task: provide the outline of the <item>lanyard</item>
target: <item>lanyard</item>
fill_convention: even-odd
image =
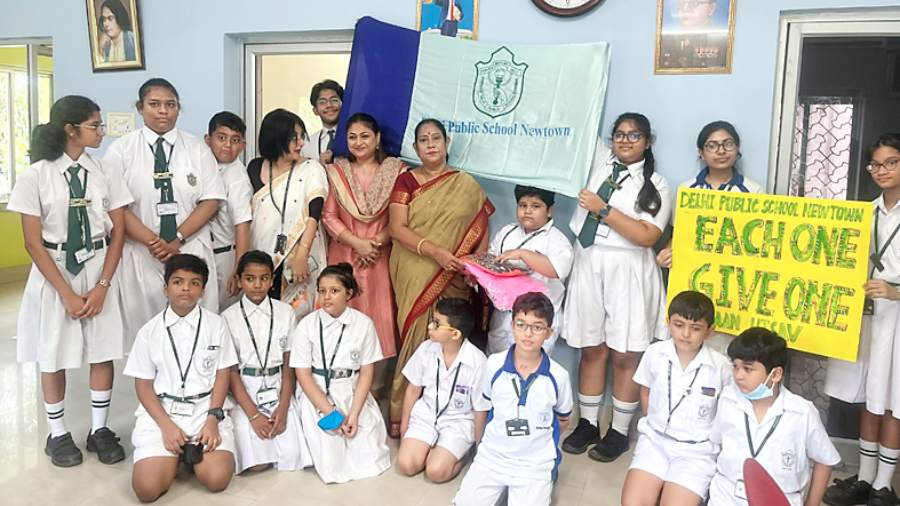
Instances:
[[[170,327],[166,326],[166,329],[176,362],[181,381],[181,392],[183,397],[185,391],[186,379],[192,363],[199,338],[200,331],[202,320],[202,310],[199,310],[198,322],[192,347],[190,358],[185,369],[182,371],[181,363]]]
[[[346,325],[342,324],[340,334],[334,349],[330,363],[326,364],[326,358],[324,346],[323,326],[321,318],[319,316],[319,332],[320,344],[322,359],[322,367],[324,370],[324,374],[326,386],[326,396],[330,394],[331,371],[333,370],[333,365],[340,346]]]
[[[168,172],[172,157],[172,154],[174,150],[175,144],[173,143],[170,147],[168,155],[166,159],[166,168],[165,172]],[[148,146],[155,161],[156,152],[153,143],[149,143]],[[164,142],[168,142],[165,139]]]
[[[269,182],[268,182],[270,198],[273,205],[280,216],[280,233],[283,234],[284,230],[284,226],[289,190],[291,181],[295,166],[293,163],[289,171],[284,193],[283,200],[281,208],[279,208],[274,198],[273,191],[273,181],[272,174],[273,164],[270,162],[268,178]]]
[[[85,249],[92,250],[93,246],[91,239],[88,234],[89,230],[85,226],[85,219],[87,216],[87,210],[85,205],[84,213],[80,212],[75,213],[79,227],[82,231],[83,237],[83,245]],[[88,172],[82,165],[78,164],[80,168],[84,173],[84,176],[82,180],[82,187],[83,193],[80,198],[85,199],[86,203],[87,193]],[[71,181],[71,177],[67,170],[63,175],[68,185],[69,195],[70,201],[77,198],[74,193]]]
[[[872,268],[870,270],[869,278],[871,279],[874,274],[876,269],[880,272],[885,268],[880,260],[897,234],[900,230],[900,224],[897,225],[891,233],[883,247],[879,248],[878,241],[878,228],[880,212],[876,208],[875,219],[875,253],[870,258],[873,262]]]
[[[759,447],[754,450],[751,434],[748,415],[745,412],[745,425],[747,441],[750,452],[753,458],[756,458],[761,452],[763,448],[777,427],[783,415],[778,415],[775,419],[771,427],[765,436]]]
[[[700,372],[700,367],[697,368],[689,385],[673,408],[672,403],[672,362],[668,361],[668,414],[666,426],[669,426],[672,416],[682,403],[686,396],[690,395],[693,386]]]
[[[83,166],[79,164],[80,168],[84,172],[84,176],[82,180],[82,189],[84,190],[84,194],[81,198],[86,198],[87,194],[87,190],[88,172]],[[68,185],[70,198],[78,198],[74,195],[71,181],[71,177],[66,170],[63,175]]]
[[[270,311],[269,320],[269,328],[268,339],[266,348],[265,361],[260,356],[258,346],[250,323],[243,304],[243,297],[239,302],[242,315],[251,339],[260,367],[265,370],[267,367],[273,334],[274,317],[273,304],[270,297],[268,299]]]
[[[527,236],[515,249],[520,249],[527,243],[535,237],[547,231],[545,229],[541,229]],[[518,226],[515,226],[509,231],[505,234],[501,240],[500,249],[500,253],[504,252],[505,241],[512,233],[518,229]]]
[[[437,364],[435,390],[435,425],[439,417],[443,415],[450,405],[457,382],[461,366],[461,362],[457,364],[455,373],[452,382],[449,396],[447,402],[442,409],[439,410],[440,372],[441,366],[440,359],[436,357]]]
[[[517,397],[518,398],[517,409],[517,418],[520,418],[520,407],[526,404],[528,391],[535,378],[537,377],[537,374],[532,374],[526,382],[522,383],[522,387],[521,394],[517,384],[514,378],[510,378]]]

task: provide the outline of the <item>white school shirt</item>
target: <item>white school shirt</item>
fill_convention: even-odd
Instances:
[[[328,131],[330,130],[335,131],[336,136],[337,125],[329,129],[324,128],[310,135],[310,139],[306,141],[301,149],[301,155],[308,158],[318,161],[321,154],[326,151],[329,139]]]
[[[221,200],[225,198],[225,189],[217,170],[217,163],[212,153],[202,140],[175,128],[164,134],[164,149],[169,165],[169,171],[173,173],[173,188],[178,210],[175,223],[180,224],[193,212],[199,202],[207,200]],[[160,189],[155,187],[153,178],[155,146],[159,135],[145,126],[115,141],[106,152],[103,161],[108,170],[121,172],[135,200],[130,209],[145,226],[155,233],[159,233],[160,217],[157,213],[157,205],[160,201]],[[208,229],[206,224],[195,234],[205,245],[210,242]]]
[[[885,208],[883,193],[873,201],[875,205],[874,213],[878,218],[877,229],[877,241],[879,250],[883,249],[890,236],[900,224],[900,201],[890,211]],[[883,271],[875,270],[872,276],[873,279],[882,279],[892,283],[900,283],[900,232],[898,232],[882,256],[881,261],[884,267]],[[873,234],[871,245],[871,250],[875,253],[876,243],[876,238]],[[873,231],[876,225],[873,216]],[[869,269],[873,269],[870,264]]]
[[[289,304],[267,297],[257,306],[244,294],[238,302],[225,309],[221,315],[231,335],[240,368],[263,368],[260,358],[266,362],[265,368],[271,368],[283,365],[283,354],[290,351],[291,345],[290,337],[296,322],[295,312]],[[242,302],[257,345],[255,349],[241,310]],[[269,346],[269,332],[270,320],[272,324],[272,340]],[[266,348],[270,351],[266,359]]]
[[[359,370],[361,366],[374,363],[383,359],[383,355],[373,321],[363,313],[349,306],[335,319],[323,309],[319,309],[309,314],[300,321],[293,333],[290,360],[290,368],[323,368],[322,359],[322,348],[320,344],[319,324],[321,320],[326,363],[329,368]],[[343,336],[335,356],[335,350],[343,328]]]
[[[242,223],[246,223],[252,220],[251,200],[254,193],[246,169],[242,163],[237,159],[228,165],[219,165],[219,173],[225,189],[225,199],[220,202],[218,211],[209,224],[213,248],[217,248],[234,245],[235,241],[235,226]]]
[[[785,493],[792,504],[802,504],[802,500],[810,481],[814,461],[832,467],[840,462],[840,456],[826,433],[818,411],[812,403],[781,386],[780,393],[766,414],[761,424],[757,422],[751,401],[743,397],[735,383],[730,383],[720,397],[717,415],[710,436],[711,441],[721,447],[712,484],[711,498],[729,498],[732,504],[747,505],[747,501],[734,497],[734,488],[737,480],[743,480],[743,462],[751,457],[745,422],[749,424],[754,449],[760,451],[756,459],[766,470]],[[780,415],[780,420],[766,443],[762,445],[764,439]],[[721,504],[712,500],[710,504]]]
[[[474,420],[473,400],[481,397],[482,376],[486,359],[485,355],[466,338],[452,364],[445,364],[442,344],[429,340],[421,343],[401,372],[413,386],[423,387],[422,394],[413,407],[411,417],[427,420],[430,424],[435,421],[436,412],[443,411],[438,418],[442,421],[465,420]]]
[[[124,370],[123,374],[140,379],[152,380],[155,393],[183,397],[201,394],[212,390],[218,370],[226,369],[238,363],[229,332],[223,319],[214,313],[197,305],[184,317],[179,317],[169,306],[154,317],[139,330]],[[171,331],[181,366],[180,371],[166,328]],[[200,328],[196,349],[191,360],[191,351],[199,323]],[[184,391],[181,390],[181,374],[187,371]],[[144,410],[142,405],[138,411]]]
[[[43,160],[33,164],[16,178],[16,184],[10,195],[6,210],[40,218],[42,227],[42,240],[54,243],[63,243],[67,241],[68,229],[69,195],[68,168],[76,163],[68,155],[64,154],[55,160]],[[87,182],[85,198],[90,199],[87,210],[92,240],[96,241],[105,237],[112,231],[113,224],[108,211],[131,205],[133,199],[119,172],[106,170],[97,159],[84,152],[77,161],[82,168],[77,175],[83,186],[86,176]]]
[[[565,291],[564,282],[571,270],[573,261],[573,248],[567,237],[553,225],[553,220],[549,220],[543,227],[529,234],[522,227],[515,223],[504,226],[494,236],[489,246],[488,252],[496,255],[516,249],[523,249],[546,255],[558,275],[558,279],[548,278],[536,272],[532,272],[529,276],[547,286],[548,294],[558,316],[561,309]],[[525,265],[524,262],[514,261],[515,264]]]
[[[632,218],[650,223],[662,231],[668,223],[672,213],[672,196],[667,182],[657,171],[652,174],[651,181],[660,194],[660,209],[655,216],[637,208],[637,199],[644,182],[643,172],[644,160],[628,165],[628,170],[620,175],[618,182],[622,187],[613,193],[608,204],[617,210]],[[586,188],[593,192],[598,191],[604,181],[611,176],[616,160],[609,147],[598,141],[592,167]],[[600,223],[593,244],[628,249],[642,249],[643,247],[633,243],[607,225]],[[569,224],[570,228],[577,236],[588,217],[588,211],[578,205],[575,210]]]
[[[725,386],[731,382],[731,363],[725,356],[704,344],[686,368],[682,370],[673,339],[652,343],[643,354],[633,379],[637,384],[649,388],[649,398],[648,415],[639,421],[639,429],[643,434],[651,430],[681,441],[705,442],[709,440],[711,427],[715,416],[717,401]]]
[[[478,411],[489,411],[487,424],[475,460],[484,466],[514,477],[538,480],[552,480],[555,476],[562,457],[558,449],[560,434],[560,427],[557,416],[570,416],[573,404],[569,373],[542,350],[542,360],[536,372],[526,379],[521,378],[515,368],[514,355],[516,345],[512,345],[508,351],[497,353],[488,357],[482,379],[482,395],[473,408]],[[525,436],[508,436],[506,422],[517,418],[528,419],[530,435]],[[522,393],[522,383],[529,384],[521,407],[516,388]]]

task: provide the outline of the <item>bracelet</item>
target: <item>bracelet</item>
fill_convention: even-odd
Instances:
[[[427,238],[422,238],[418,243],[416,249],[418,255],[421,256],[422,256],[422,254],[421,247],[424,242],[427,241]]]
[[[261,412],[257,411],[258,412],[251,417],[249,419],[250,423],[251,422],[261,416]]]

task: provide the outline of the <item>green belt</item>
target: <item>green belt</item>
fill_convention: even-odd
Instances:
[[[210,395],[212,391],[207,391],[207,392],[199,394],[189,396],[181,397],[174,396],[166,393],[158,394],[157,397],[161,399],[169,399],[171,400],[185,402],[197,400],[204,398]]]
[[[236,248],[232,245],[228,245],[223,247],[215,248],[213,250],[214,254],[218,254],[228,252]]]
[[[246,367],[241,369],[241,374],[243,375],[255,377],[271,376],[277,374],[281,372],[281,366],[275,366],[277,367],[265,368],[267,369]]]
[[[66,243],[54,243],[44,240],[43,239],[42,243],[44,247],[55,250],[67,251]],[[109,236],[104,238],[93,242],[93,249],[98,250],[104,248],[109,245],[110,241]]]
[[[357,371],[352,369],[344,369],[336,368],[328,371],[329,373],[330,379],[344,379],[352,377]],[[313,367],[312,369],[312,373],[319,376],[326,377],[326,371],[327,370]]]

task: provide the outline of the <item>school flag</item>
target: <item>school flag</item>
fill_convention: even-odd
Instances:
[[[793,349],[850,361],[856,361],[865,297],[863,287],[868,277],[869,255],[873,209],[871,203],[680,188],[677,197],[672,266],[669,277],[668,300],[683,290],[697,290],[709,296],[715,304],[717,330],[735,335],[750,327],[765,327],[783,337]]]
[[[382,144],[387,153],[398,153],[408,162],[419,163],[413,147],[415,125],[425,117],[442,121],[451,139],[449,164],[486,178],[541,187],[574,197],[586,182],[593,155],[606,93],[610,53],[607,43],[551,45],[509,44],[466,40],[410,30],[365,17],[357,22],[335,150],[339,155],[347,152],[344,126],[347,118],[358,111],[374,115],[382,128]]]

